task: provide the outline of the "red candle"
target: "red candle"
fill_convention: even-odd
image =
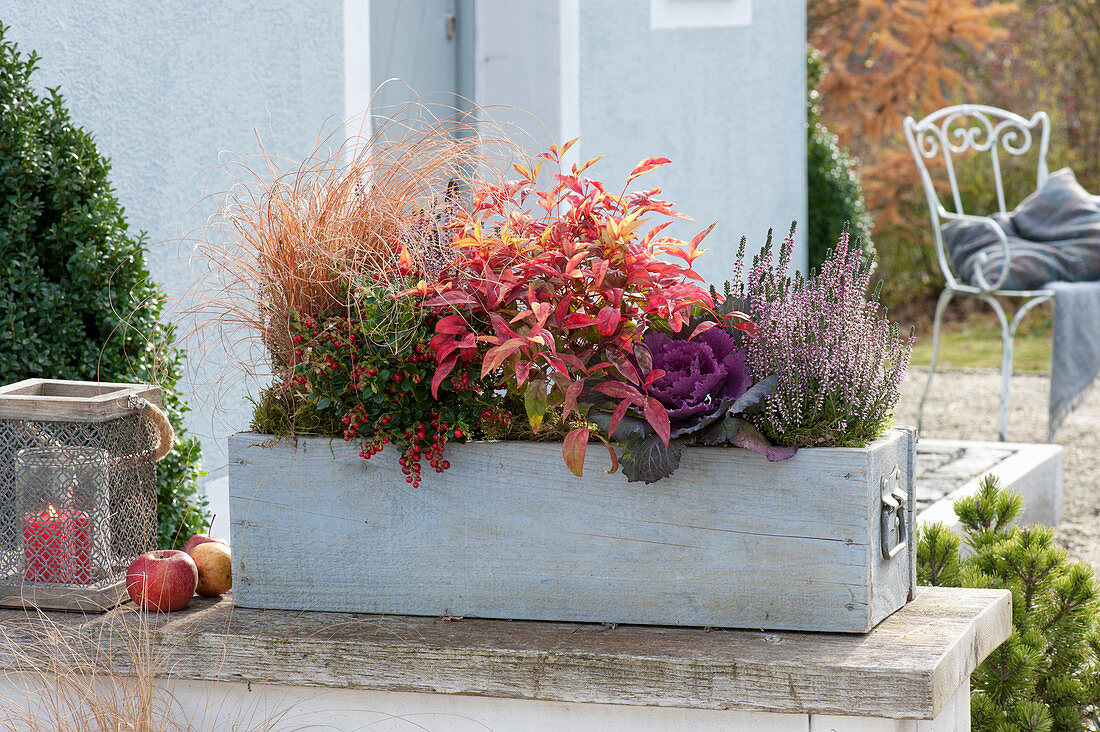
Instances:
[[[52,582],[89,584],[96,578],[92,564],[91,524],[88,514],[84,511],[64,509],[58,512],[50,505],[48,510],[25,514],[23,532],[26,565],[25,580],[31,582]]]

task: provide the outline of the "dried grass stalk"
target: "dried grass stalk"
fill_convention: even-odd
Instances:
[[[212,325],[229,351],[242,337],[259,336],[276,369],[294,363],[287,317],[291,310],[308,317],[350,307],[348,287],[357,283],[381,285],[396,291],[405,285],[394,280],[398,260],[405,256],[427,274],[438,270],[448,242],[424,233],[424,222],[440,222],[461,195],[486,179],[499,180],[503,160],[519,155],[517,147],[491,123],[472,121],[469,113],[457,113],[439,120],[425,106],[413,103],[376,125],[370,137],[353,136],[345,140],[344,128],[318,142],[312,154],[297,166],[264,153],[234,161],[244,172],[237,187],[227,197],[218,215],[222,237],[206,236],[200,252],[211,265],[194,310],[202,329]]]

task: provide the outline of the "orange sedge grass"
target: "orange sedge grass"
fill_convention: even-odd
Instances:
[[[282,369],[295,363],[289,324],[290,312],[309,318],[341,308],[351,311],[355,306],[348,293],[356,283],[380,286],[394,293],[408,286],[396,276],[398,262],[410,261],[428,270],[428,261],[437,253],[409,231],[418,221],[435,220],[452,198],[488,179],[499,180],[503,161],[523,154],[494,123],[476,120],[466,111],[439,118],[425,105],[414,102],[405,105],[392,116],[376,122],[370,135],[350,134],[344,127],[319,140],[310,156],[296,164],[262,152],[233,160],[240,172],[238,185],[230,191],[199,249],[208,266],[191,311],[199,330],[215,334],[229,352],[239,352],[238,343],[259,338],[270,364],[251,364],[258,371],[265,366]]]

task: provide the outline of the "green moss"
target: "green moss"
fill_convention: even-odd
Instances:
[[[253,410],[251,429],[255,432],[283,437],[298,435],[319,435],[333,437],[342,437],[343,427],[337,415],[329,410],[321,411],[300,393],[289,389],[282,382],[268,386],[260,392],[259,398],[252,400]]]

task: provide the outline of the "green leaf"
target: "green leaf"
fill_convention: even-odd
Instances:
[[[537,433],[547,409],[548,399],[548,393],[546,385],[542,380],[531,380],[524,394],[524,405],[529,422],[533,432]]]

